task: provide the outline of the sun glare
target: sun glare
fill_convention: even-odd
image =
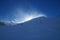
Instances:
[[[24,18],[23,22],[29,21],[36,18],[41,17],[47,17],[47,16],[43,14],[38,14],[40,15],[26,15]]]
[[[23,19],[26,21],[28,21],[33,19],[33,17],[32,16],[28,16]]]

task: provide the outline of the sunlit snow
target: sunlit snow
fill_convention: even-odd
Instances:
[[[30,15],[25,15],[22,19],[21,21],[19,20],[14,21],[17,23],[23,23],[31,20],[39,17],[48,17],[46,15],[42,14],[34,14]]]

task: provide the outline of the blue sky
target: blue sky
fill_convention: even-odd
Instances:
[[[54,17],[60,15],[60,1],[58,0],[0,0],[0,20],[9,20],[15,18],[13,16],[16,12],[14,14],[14,11],[18,9],[22,10],[23,9],[25,11],[31,10],[33,10],[31,9],[36,10],[45,14],[50,17]],[[25,14],[25,13],[24,12],[24,14]]]

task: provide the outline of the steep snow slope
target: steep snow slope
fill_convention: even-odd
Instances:
[[[27,22],[20,24],[19,24],[12,26],[1,26],[0,29],[0,40],[60,40],[60,17],[51,18],[47,18],[41,17],[43,18],[37,18]]]

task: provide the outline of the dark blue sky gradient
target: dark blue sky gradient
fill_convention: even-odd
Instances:
[[[12,16],[14,15],[11,15],[15,13],[11,13],[18,8],[18,9],[21,8],[25,10],[35,9],[36,10],[42,12],[50,17],[54,17],[60,15],[60,1],[58,0],[0,0],[0,20],[3,20],[8,18],[9,15],[10,18],[8,19],[12,19]]]

